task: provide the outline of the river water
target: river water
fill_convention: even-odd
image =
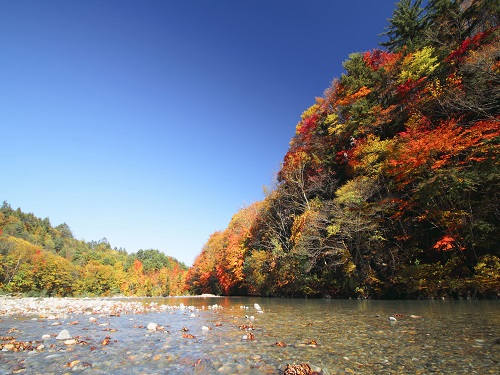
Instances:
[[[218,297],[212,298],[159,298],[133,299],[148,304],[168,305],[176,308],[142,314],[122,314],[118,316],[71,314],[55,321],[40,318],[13,316],[0,317],[0,335],[5,339],[11,336],[17,341],[32,341],[34,347],[44,345],[42,350],[0,351],[0,374],[67,374],[77,373],[100,374],[281,374],[287,364],[307,363],[321,374],[500,374],[500,301],[452,300],[401,301],[357,300],[330,300]],[[77,341],[75,345],[66,345],[54,336],[66,328]],[[155,331],[147,330],[148,323],[155,323],[164,328]],[[263,314],[254,308],[254,303],[260,304]]]

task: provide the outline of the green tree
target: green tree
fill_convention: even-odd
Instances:
[[[396,52],[405,49],[412,51],[420,47],[423,39],[423,32],[425,25],[424,9],[421,7],[423,0],[416,0],[413,4],[413,0],[400,0],[396,5],[392,18],[388,19],[389,25],[380,36],[387,36],[389,40],[379,44],[389,49],[387,50]]]

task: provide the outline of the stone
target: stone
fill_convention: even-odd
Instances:
[[[58,340],[67,340],[71,338],[71,336],[68,330],[64,329],[65,330],[62,330],[56,338]]]
[[[157,330],[158,324],[154,323],[150,323],[147,325],[147,329],[149,330],[153,330],[153,331]]]

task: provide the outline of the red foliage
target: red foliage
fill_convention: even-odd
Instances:
[[[457,49],[456,49],[447,57],[445,59],[446,62],[453,62],[457,63],[462,61],[464,59],[467,52],[472,49],[476,49],[486,37],[488,37],[495,30],[499,28],[497,27],[495,28],[478,33],[472,37],[466,38]]]
[[[372,70],[376,71],[380,69],[380,68],[384,68],[392,65],[401,58],[401,53],[393,53],[376,49],[372,51],[368,51],[363,54],[363,60]]]
[[[319,117],[317,114],[313,114],[302,121],[301,125],[297,128],[298,133],[304,135],[304,134],[308,134],[317,127]]]
[[[403,84],[399,85],[396,88],[396,92],[401,96],[399,97],[404,98],[408,95],[407,94],[411,92],[416,88],[424,81],[425,81],[426,77],[423,77],[417,80],[414,80],[410,78]]]
[[[353,149],[348,149],[346,150],[342,150],[336,153],[336,159],[337,163],[341,164],[348,163],[348,162],[351,158],[353,153]]]

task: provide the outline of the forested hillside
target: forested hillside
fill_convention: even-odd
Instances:
[[[345,73],[338,77],[301,117],[274,186],[262,200],[236,213],[226,229],[212,235],[190,269],[187,282],[192,293],[249,294],[284,296],[316,296],[376,298],[475,297],[489,298],[500,296],[499,166],[500,112],[500,0],[429,0],[424,8],[421,1],[401,0],[396,6],[379,49],[350,55],[344,64]]]
[[[25,295],[42,296],[109,296],[113,295],[156,296],[178,295],[184,292],[187,267],[183,264],[157,250],[140,250],[136,253],[129,254],[123,249],[113,249],[106,239],[88,242],[75,239],[68,225],[64,224],[53,227],[48,218],[42,219],[36,217],[31,213],[24,213],[19,209],[15,210],[5,201],[0,209],[0,293],[21,293]]]

